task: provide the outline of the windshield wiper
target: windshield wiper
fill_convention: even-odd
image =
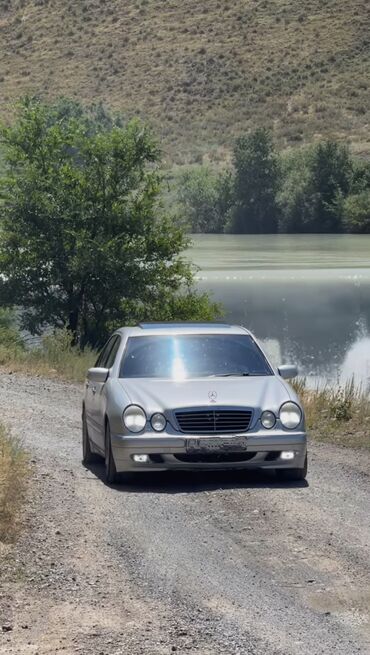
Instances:
[[[250,376],[250,373],[248,372],[234,372],[230,373],[224,373],[214,374],[207,377],[229,377],[233,376],[238,377]]]

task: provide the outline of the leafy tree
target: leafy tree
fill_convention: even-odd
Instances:
[[[279,158],[275,151],[270,132],[262,127],[255,131],[238,139],[234,151],[235,183],[235,207],[230,224],[230,231],[236,233],[255,233],[260,234],[277,232],[279,216],[279,207],[277,203],[277,194],[280,183]]]
[[[311,231],[327,233],[341,231],[340,218],[335,210],[338,195],[347,195],[350,189],[352,176],[352,166],[348,148],[333,141],[325,141],[317,144],[312,152],[310,165],[311,177],[310,187],[314,202],[314,211],[311,224]]]
[[[290,150],[282,156],[281,163],[281,178],[282,182],[281,189],[278,195],[278,201],[281,209],[279,225],[279,231],[285,233],[297,233],[310,231],[310,228],[315,209],[315,201],[314,196],[311,190],[311,180],[308,151],[301,147],[300,149]]]
[[[350,194],[357,194],[370,189],[370,162],[366,160],[362,160],[355,157],[352,161],[352,177]]]
[[[233,187],[232,176],[229,171],[218,174],[214,172],[209,168],[204,166],[199,166],[187,170],[179,177],[178,191],[181,213],[191,231],[195,233],[223,233],[233,201]]]
[[[1,128],[2,140],[6,150],[7,174],[1,185],[2,202],[0,208],[0,302],[5,305],[18,305],[23,307],[23,326],[34,333],[40,333],[46,324],[69,329],[80,344],[99,345],[113,327],[142,318],[210,319],[216,310],[205,295],[198,295],[193,287],[192,267],[180,256],[189,243],[181,229],[165,216],[160,205],[160,178],[157,168],[159,157],[158,148],[147,128],[135,120],[122,127],[84,110],[78,105],[64,101],[54,106],[48,106],[34,99],[25,99],[20,105],[18,117],[13,126]]]
[[[280,229],[284,232],[295,232],[324,233],[339,232],[343,230],[341,222],[341,213],[338,209],[341,199],[346,197],[350,190],[353,178],[353,165],[347,148],[331,141],[327,141],[287,153],[282,159],[282,188],[278,198],[281,209],[281,216]]]
[[[344,226],[345,231],[353,233],[370,233],[370,188],[369,188],[357,194],[352,194],[343,200],[341,205],[343,226]]]

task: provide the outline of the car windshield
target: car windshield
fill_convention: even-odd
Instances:
[[[182,335],[153,335],[129,337],[121,365],[120,378],[150,378],[185,379],[207,377],[250,376],[261,376],[272,375],[272,371],[264,355],[251,337],[247,335],[227,334],[196,334]]]

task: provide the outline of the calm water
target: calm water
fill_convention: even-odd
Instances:
[[[275,236],[195,235],[190,257],[200,268],[197,278],[200,289],[212,292],[213,298],[223,304],[227,319],[250,328],[265,344],[275,362],[293,362],[298,364],[301,372],[314,382],[318,379],[343,380],[353,377],[370,389],[370,235],[281,235]]]

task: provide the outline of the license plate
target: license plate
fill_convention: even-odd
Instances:
[[[228,438],[224,437],[213,437],[211,438],[192,438],[187,440],[187,450],[189,453],[200,452],[225,452],[229,453],[247,451],[247,437],[232,437]]]

